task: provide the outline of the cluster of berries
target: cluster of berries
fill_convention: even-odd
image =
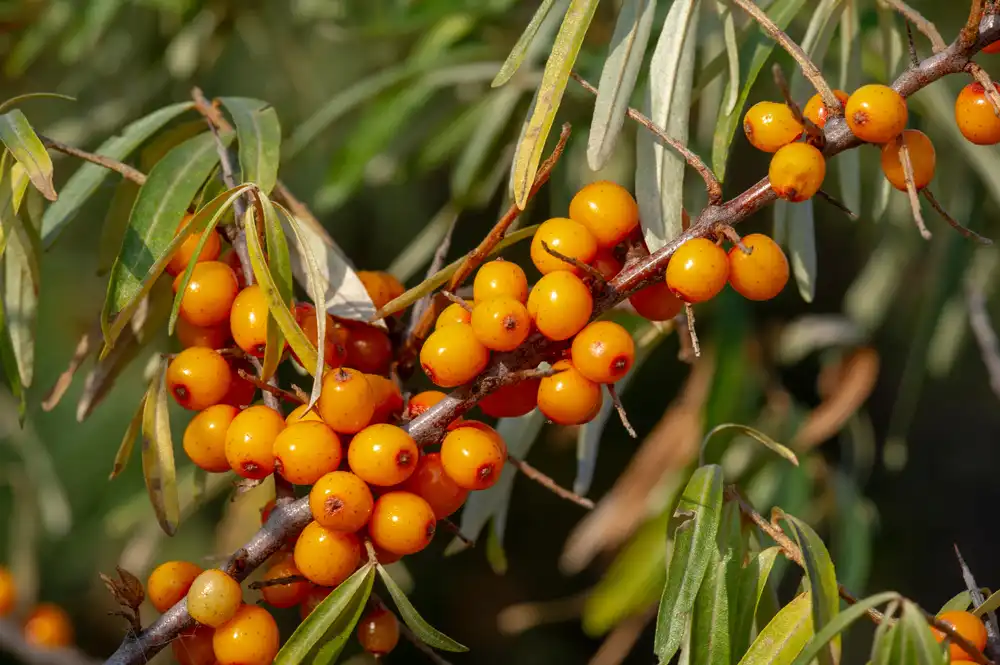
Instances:
[[[40,649],[51,649],[67,647],[73,643],[74,631],[70,618],[62,608],[52,603],[41,603],[32,609],[25,618],[22,625],[23,635],[27,644]],[[0,565],[0,617],[5,617],[12,612],[17,604],[18,593],[13,574],[6,568]]]
[[[969,642],[981,653],[986,646],[988,637],[987,631],[982,619],[967,611],[947,611],[938,615],[937,619],[948,625],[958,634]],[[950,664],[955,665],[971,665],[975,660],[964,648],[950,641],[949,648]],[[937,642],[942,642],[948,638],[947,634],[931,626],[931,630]]]

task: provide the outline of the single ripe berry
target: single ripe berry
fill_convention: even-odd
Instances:
[[[544,276],[534,285],[528,298],[527,309],[536,327],[540,333],[551,340],[560,341],[568,339],[581,330],[589,320],[593,310],[593,298],[590,291],[580,278],[573,274],[565,271],[558,271]]]
[[[403,284],[394,276],[386,272],[378,271],[358,271],[357,275],[365,287],[376,308],[380,309],[392,300],[402,295],[405,291]],[[402,315],[402,311],[396,313],[397,318]]]
[[[276,438],[285,427],[285,421],[279,412],[264,405],[254,405],[241,412],[235,417],[227,430],[225,452],[231,469],[242,477],[250,479],[263,479],[274,471],[274,458],[273,449]]]
[[[715,297],[724,287],[728,277],[729,265],[725,250],[706,238],[693,238],[679,246],[666,267],[666,284],[677,297],[688,303],[700,303]]]
[[[221,402],[225,397],[230,387],[232,374],[229,364],[218,352],[202,347],[192,347],[181,352],[170,362],[166,375],[166,384],[171,394],[179,405],[187,409],[199,411]]]
[[[313,486],[309,495],[310,510],[315,521],[331,530],[347,532],[356,532],[367,524],[373,510],[374,500],[371,490],[363,480],[353,473],[342,471],[333,471],[320,478]]]
[[[554,256],[545,249],[545,245],[563,255],[577,260],[583,263],[591,263],[597,251],[597,240],[587,227],[579,222],[566,218],[553,218],[541,224],[533,236],[530,248],[531,258],[536,267],[543,275],[556,271],[569,271],[580,275],[580,270],[565,261]]]
[[[321,418],[336,432],[347,434],[359,432],[369,424],[375,411],[375,396],[365,374],[357,370],[348,368],[338,368],[327,373],[323,379],[321,394],[316,407]]]
[[[270,665],[277,654],[280,644],[280,634],[275,620],[267,610],[259,606],[246,604],[241,606],[231,619],[216,629],[213,638],[213,649],[219,665]]]
[[[629,302],[639,315],[651,321],[668,321],[678,315],[683,306],[683,302],[672,292],[664,281],[655,283],[641,289],[629,297]]]
[[[471,325],[474,333],[478,339],[486,348],[496,351],[511,351],[519,347],[527,338],[531,330],[531,319],[524,304],[512,297],[497,297],[478,303],[473,310],[471,318]]]
[[[982,49],[982,53],[995,54],[1000,53],[1000,41],[996,41],[989,44]]]
[[[190,615],[199,623],[217,628],[231,619],[242,604],[242,590],[238,582],[222,570],[213,569],[202,572],[192,583],[187,595],[187,608]]]
[[[457,424],[453,423],[448,429],[449,431],[460,428],[473,428],[487,435],[494,443],[500,452],[502,458],[506,459],[508,450],[505,442],[496,429],[481,421],[470,419]]]
[[[146,590],[146,596],[157,611],[164,612],[185,597],[192,583],[203,571],[201,567],[193,563],[182,561],[170,561],[162,564],[153,570],[147,581]]]
[[[25,640],[30,646],[41,649],[50,649],[68,647],[73,643],[74,635],[73,627],[68,615],[64,610],[56,605],[48,603],[39,604],[30,614],[25,621],[23,630]]]
[[[591,264],[602,276],[605,280],[609,281],[619,273],[623,266],[622,264],[609,249],[601,248],[597,253]]]
[[[396,418],[401,414],[404,402],[400,390],[394,381],[383,376],[370,374],[366,376],[375,397],[375,409],[371,420],[371,424],[380,423],[386,423]]]
[[[285,427],[275,438],[273,448],[275,471],[291,483],[297,485],[311,485],[325,474],[335,470],[339,467],[342,457],[341,443],[336,433],[324,422],[304,421]]]
[[[387,374],[394,355],[391,341],[384,331],[374,326],[361,323],[351,322],[342,329],[347,333],[344,342],[346,350],[345,366],[370,374]]]
[[[436,527],[436,519],[434,511],[427,501],[413,493],[401,491],[390,491],[376,500],[368,529],[373,543],[389,552],[403,556],[416,553],[425,548],[432,541]]]
[[[12,574],[6,567],[0,566],[0,617],[9,613],[15,606],[17,599],[17,588]]]
[[[532,411],[537,405],[537,396],[540,379],[528,379],[517,383],[506,385],[487,395],[479,401],[478,406],[486,415],[497,418],[508,418],[522,416]]]
[[[789,278],[789,266],[786,256],[778,244],[768,236],[761,234],[751,234],[742,238],[742,243],[752,251],[748,255],[735,245],[728,253],[729,269],[729,282],[738,293],[750,300],[760,301],[772,299],[782,291]]]
[[[294,561],[296,566],[305,577],[315,584],[332,587],[337,586],[351,575],[360,563],[362,554],[362,546],[358,536],[353,533],[332,530],[314,521],[306,526],[296,541],[294,549]]]
[[[829,115],[829,110],[823,102],[821,96],[817,93],[809,99],[803,110],[803,115],[820,128],[824,127]],[[846,107],[849,96],[846,92],[838,89],[833,91],[834,95],[840,102],[842,107]]]
[[[369,484],[382,487],[394,486],[404,481],[413,473],[418,460],[419,452],[415,442],[402,428],[387,424],[374,424],[361,431],[351,440],[348,450],[348,462],[352,472]]]
[[[513,298],[524,304],[528,296],[528,285],[527,278],[522,268],[516,264],[502,259],[498,259],[483,264],[476,273],[473,285],[473,298],[475,302],[480,303],[492,298],[504,296]]]
[[[603,401],[601,386],[587,379],[566,359],[552,365],[557,374],[541,379],[538,394],[538,409],[552,422],[562,425],[578,425],[589,421],[595,417]]]
[[[431,506],[437,519],[444,519],[455,513],[464,503],[468,495],[468,490],[459,486],[452,478],[445,473],[440,453],[428,453],[421,456],[415,471],[399,488],[405,491],[410,492],[424,499]]]
[[[764,152],[773,153],[782,147],[795,141],[802,135],[804,128],[786,104],[777,102],[763,101],[751,107],[744,116],[743,128],[748,139],[753,146]]]
[[[216,661],[213,644],[214,629],[208,626],[197,625],[191,630],[183,633],[171,642],[172,651],[175,659],[179,665],[214,665]]]
[[[428,390],[416,394],[411,397],[406,409],[405,416],[405,420],[412,420],[432,407],[446,397],[446,393],[436,390]]]
[[[499,478],[506,460],[506,456],[489,433],[474,427],[459,427],[447,433],[441,445],[441,463],[445,472],[459,487],[469,490],[483,490],[492,486]]]
[[[975,82],[965,86],[959,94],[955,103],[955,111],[956,123],[963,136],[972,143],[979,145],[994,145],[1000,142],[1000,120],[995,113],[982,84]],[[995,88],[1000,92],[1000,85],[994,84]]]
[[[289,608],[297,605],[305,599],[311,585],[303,580],[283,584],[269,585],[261,588],[263,599],[271,606],[277,608]],[[285,558],[272,565],[263,576],[264,581],[274,580],[291,577],[302,576],[291,557],[286,556]]]
[[[198,347],[204,347],[212,349],[220,349],[226,347],[230,339],[230,333],[229,326],[225,323],[207,327],[196,326],[179,317],[175,331],[178,341],[183,348]]]
[[[218,404],[207,408],[195,415],[186,428],[183,437],[183,447],[186,454],[196,466],[210,473],[218,473],[229,471],[230,467],[225,454],[226,431],[238,412],[235,407],[225,404]]]
[[[621,379],[632,366],[635,356],[635,347],[631,335],[620,325],[611,321],[596,321],[588,325],[574,338],[571,349],[572,364],[584,376],[595,383],[613,383]]]
[[[289,413],[285,420],[287,426],[302,421],[323,422],[321,417],[317,413],[315,408],[307,411],[309,405],[305,404],[302,404]]]
[[[386,609],[380,607],[369,612],[358,622],[357,635],[363,649],[377,657],[386,655],[392,651],[398,643],[400,632],[398,621],[394,614]]]
[[[196,265],[182,296],[178,315],[195,326],[206,327],[222,324],[229,315],[239,291],[236,275],[228,265],[217,261],[207,261]],[[175,293],[180,289],[182,276],[178,274],[173,283],[173,288]]]
[[[985,648],[987,640],[987,633],[986,628],[982,620],[971,613],[966,611],[949,611],[938,615],[938,619],[949,625],[960,635],[967,640],[981,652]],[[949,646],[950,656],[953,663],[959,660],[971,659],[972,655],[968,653],[960,646],[951,641]],[[947,636],[945,633],[931,626],[932,632],[938,642],[942,642]]]
[[[896,137],[905,129],[908,118],[907,104],[904,98],[891,87],[879,84],[869,84],[859,88],[851,94],[845,106],[845,118],[850,129],[860,140],[872,143],[885,143]]]
[[[447,388],[461,385],[473,379],[485,369],[489,361],[489,351],[478,338],[470,324],[455,324],[436,330],[425,340],[420,352],[420,363],[425,373],[435,385]]]
[[[438,317],[435,323],[435,330],[451,325],[458,324],[469,324],[471,321],[471,313],[463,304],[455,302],[449,305],[444,309]]]
[[[168,274],[175,276],[184,272],[194,256],[203,232],[194,232],[185,239],[173,254],[165,270]],[[221,250],[221,243],[218,233],[214,230],[210,233],[202,250],[198,255],[197,262],[213,261],[219,257]],[[178,232],[186,228],[194,216],[186,213],[177,228]]]
[[[334,368],[342,366],[346,359],[347,352],[345,346],[338,339],[338,329],[332,316],[325,313],[325,324],[324,363],[327,367]],[[293,314],[296,321],[311,344],[318,350],[318,325],[315,307],[308,303],[299,303],[294,306]],[[301,366],[302,362],[293,349],[291,353],[294,360]]]
[[[240,291],[232,305],[230,316],[230,330],[235,343],[247,354],[260,358],[264,355],[267,333],[268,307],[266,299],[259,285],[255,284]]]
[[[301,620],[305,620],[320,603],[327,598],[333,590],[332,588],[312,585],[309,589],[305,598],[300,605],[299,610]]]
[[[901,148],[904,142],[908,150],[913,172],[914,187],[919,190],[927,186],[934,176],[936,163],[936,156],[933,144],[925,134],[917,130],[907,129],[899,136],[883,145],[881,151],[881,163],[883,172],[888,181],[896,188],[903,191],[907,190],[903,165],[900,154]]]
[[[252,404],[257,392],[257,388],[255,384],[240,375],[239,370],[242,370],[251,376],[256,372],[253,366],[246,358],[227,358],[231,371],[231,378],[230,387],[222,401],[223,404],[227,404],[242,409]]]
[[[579,190],[571,201],[569,208],[569,217],[585,226],[594,236],[599,247],[606,248],[613,247],[621,242],[639,225],[639,213],[637,203],[630,193],[619,184],[605,180],[590,183]]]
[[[780,198],[793,202],[802,202],[812,197],[819,191],[825,178],[826,166],[822,153],[815,147],[806,143],[792,143],[780,149],[771,159],[768,175],[771,187]]]

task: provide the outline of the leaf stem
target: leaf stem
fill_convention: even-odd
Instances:
[[[147,176],[137,169],[127,164],[109,157],[85,151],[68,145],[40,134],[39,138],[47,148],[78,158],[116,172],[125,178],[141,186],[145,183]]]

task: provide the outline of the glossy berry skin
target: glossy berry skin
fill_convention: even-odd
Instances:
[[[435,330],[451,325],[458,324],[467,324],[471,323],[471,312],[459,303],[452,303],[445,308],[438,317],[435,324]]]
[[[996,116],[986,95],[984,85],[974,81],[963,88],[956,99],[955,106],[955,113],[956,123],[963,136],[972,143],[979,145],[994,145],[1000,142],[1000,119]],[[1000,92],[1000,85],[994,84],[995,88]]]
[[[178,318],[175,333],[180,344],[184,349],[197,346],[213,349],[221,349],[228,345],[230,338],[229,326],[224,322],[215,326],[203,327],[193,325],[183,318]]]
[[[304,621],[312,612],[333,590],[332,588],[312,585],[305,598],[299,606],[300,619]]]
[[[497,418],[519,417],[532,411],[537,406],[537,396],[540,379],[530,379],[516,383],[504,386],[489,394],[478,402],[478,406],[486,415]]]
[[[487,348],[494,351],[511,351],[519,347],[527,338],[531,331],[531,319],[524,304],[514,298],[506,297],[497,297],[478,303],[473,310],[471,318],[472,329],[478,340]]]
[[[789,107],[783,103],[763,101],[751,107],[744,116],[743,127],[747,138],[754,147],[764,152],[773,153],[782,147],[798,139],[802,134],[804,129],[801,123],[797,120]]]
[[[908,116],[906,100],[897,92],[888,86],[877,84],[869,84],[859,88],[851,94],[845,106],[845,118],[850,129],[862,141],[879,144],[888,142],[900,134],[906,127]]]
[[[392,300],[405,293],[405,286],[395,277],[387,272],[379,271],[358,271],[357,275],[365,287],[376,308],[380,309]],[[403,312],[397,312],[396,317],[401,316]]]
[[[277,654],[280,644],[280,635],[278,627],[274,619],[266,609],[253,605],[242,605],[230,620],[216,629],[213,639],[213,649],[219,665],[270,665]]]
[[[900,155],[901,148],[904,142],[908,150],[913,171],[913,177],[915,188],[919,190],[927,186],[933,178],[936,166],[936,155],[934,147],[929,138],[923,133],[917,130],[907,129],[897,138],[883,145],[881,151],[881,167],[886,178],[897,190],[907,191],[904,169]]]
[[[198,623],[216,628],[230,620],[242,604],[242,589],[237,581],[221,570],[211,569],[203,572],[194,580],[187,594],[187,608],[189,613]]]
[[[235,407],[225,404],[218,404],[207,408],[195,415],[186,428],[183,437],[183,447],[186,454],[196,466],[210,473],[219,473],[231,470],[225,455],[225,442],[227,429],[239,411]]]
[[[821,96],[817,93],[812,96],[808,101],[803,110],[803,116],[813,122],[818,128],[824,128],[829,115],[829,110],[823,102]],[[833,91],[834,95],[840,102],[842,107],[846,107],[849,96],[846,92],[837,89]]]
[[[150,602],[158,612],[165,612],[187,595],[192,583],[203,571],[201,567],[193,563],[185,561],[170,561],[160,565],[150,573],[146,586],[146,595]]]
[[[360,563],[362,554],[362,544],[356,534],[329,529],[314,521],[307,525],[298,538],[294,548],[294,561],[296,566],[305,577],[315,584],[332,587],[337,586],[351,575]]]
[[[382,423],[387,423],[398,418],[401,414],[404,404],[402,395],[398,387],[391,379],[378,375],[365,375],[375,396],[375,410],[371,420],[371,424]]]
[[[725,250],[706,238],[693,238],[682,244],[670,259],[666,271],[666,284],[675,295],[685,302],[694,304],[707,301],[716,296],[724,287],[728,278],[729,265]]]
[[[620,325],[611,321],[596,321],[588,325],[574,338],[571,349],[571,357],[573,365],[583,376],[596,383],[613,383],[621,379],[632,366],[635,356],[635,346],[631,335]]]
[[[74,635],[73,627],[68,615],[64,610],[56,605],[48,603],[44,603],[37,606],[28,616],[23,626],[24,638],[28,645],[40,649],[50,649],[68,647],[73,643]]]
[[[315,408],[313,410],[307,411],[308,405],[303,403],[291,411],[285,419],[286,425],[291,425],[295,423],[304,421],[323,422],[321,417],[318,414]]]
[[[247,354],[260,358],[264,357],[267,333],[268,307],[266,299],[259,285],[255,284],[240,291],[233,303],[230,315],[230,326],[231,334],[236,344]]]
[[[771,187],[780,198],[793,202],[802,202],[814,196],[822,186],[826,172],[826,164],[822,154],[818,149],[808,143],[792,143],[782,148],[773,156],[769,167],[768,176]]]
[[[368,374],[387,374],[393,357],[393,351],[391,341],[385,332],[374,326],[357,323],[352,323],[343,327],[347,334],[344,342],[346,353],[345,366],[356,369]]]
[[[522,303],[526,302],[528,295],[528,285],[527,278],[523,270],[517,264],[500,259],[483,263],[476,274],[473,285],[473,299],[477,304],[493,298],[505,296],[513,298]]]
[[[981,652],[985,648],[987,641],[987,633],[985,625],[981,619],[969,612],[963,611],[949,611],[938,615],[938,619],[950,625],[956,632],[967,640]],[[967,653],[964,649],[953,642],[949,646],[950,656],[953,663],[962,659],[971,659],[972,655]],[[931,626],[936,641],[941,642],[947,637],[945,633]]]
[[[455,513],[464,503],[468,496],[468,490],[461,487],[445,473],[440,453],[428,453],[421,456],[415,471],[399,488],[417,495],[424,499],[431,507],[438,520],[444,519]]]
[[[208,327],[223,323],[227,318],[237,296],[239,287],[235,273],[228,265],[217,261],[208,261],[196,264],[182,297],[178,315],[195,326]],[[181,277],[180,274],[173,282],[174,293],[180,288]]]
[[[416,394],[411,397],[406,409],[405,416],[407,420],[411,420],[416,417],[425,412],[446,397],[446,393],[435,390],[428,390]]]
[[[403,556],[416,553],[425,548],[432,541],[436,527],[436,519],[433,509],[426,500],[410,492],[398,491],[391,491],[379,497],[376,501],[368,528],[370,536],[374,544],[391,553]]]
[[[455,324],[436,330],[425,340],[420,352],[420,363],[425,373],[435,385],[447,388],[459,386],[471,380],[484,370],[489,361],[489,350],[478,338],[470,324]]]
[[[494,443],[501,454],[502,458],[506,459],[508,450],[506,443],[499,434],[496,429],[485,423],[477,420],[470,419],[461,423],[452,425],[449,430],[461,428],[472,428],[486,434]]]
[[[333,368],[342,366],[346,359],[347,352],[345,346],[338,338],[338,329],[332,316],[325,314],[325,320],[324,363],[326,367]],[[296,321],[311,344],[318,350],[318,325],[315,307],[307,303],[297,303],[293,313]],[[303,364],[293,350],[291,354],[296,363]]]
[[[275,439],[285,427],[285,421],[280,413],[264,405],[254,405],[241,412],[234,418],[227,431],[226,438],[226,457],[232,470],[242,477],[250,479],[262,479],[274,472],[274,458],[273,451]]]
[[[415,442],[402,428],[387,424],[375,424],[366,428],[353,437],[349,445],[348,452],[348,462],[352,472],[369,484],[382,487],[394,486],[406,480],[413,472],[417,464],[419,452]]]
[[[170,275],[175,276],[184,272],[195,254],[203,232],[194,232],[185,239],[173,254],[165,270]],[[202,250],[198,255],[197,262],[213,261],[219,257],[221,250],[221,243],[218,233],[213,230],[210,234]],[[185,228],[194,217],[190,214],[186,214],[178,226],[178,232]]]
[[[342,457],[341,444],[338,435],[324,422],[304,421],[285,427],[274,440],[273,449],[275,471],[294,485],[311,485],[324,475],[339,468]]]
[[[639,213],[636,201],[624,187],[611,181],[603,180],[591,183],[583,187],[574,195],[569,207],[569,217],[585,226],[593,234],[600,248],[611,248],[623,241],[639,225]]]
[[[630,296],[628,300],[639,315],[651,321],[668,321],[679,315],[684,303],[670,290],[665,281],[655,283],[640,290]]]
[[[506,458],[503,451],[496,444],[494,439],[488,433],[473,427],[461,427],[448,432],[441,445],[441,463],[445,472],[459,487],[469,490],[484,490],[492,486],[500,477]]]
[[[742,238],[743,245],[752,250],[749,256],[738,247],[731,248],[728,254],[729,266],[729,283],[738,293],[749,300],[760,301],[769,300],[777,296],[784,289],[789,277],[789,266],[786,256],[778,244],[768,236],[761,234],[751,234]]]
[[[371,611],[360,619],[357,629],[357,635],[363,649],[377,657],[386,655],[392,651],[398,643],[400,632],[398,620],[392,612],[380,607]]]
[[[309,495],[310,509],[314,519],[323,526],[334,531],[355,532],[363,528],[369,521],[374,505],[374,498],[368,485],[355,474],[344,471],[333,471],[320,478],[313,486]]]
[[[570,264],[554,256],[544,249],[543,243],[555,251],[584,263],[591,263],[597,251],[597,241],[594,236],[583,224],[568,218],[553,218],[541,224],[533,237],[530,248],[531,259],[536,267],[543,275],[556,271],[569,271],[580,275],[579,270]]]
[[[609,281],[619,273],[623,266],[610,250],[601,248],[598,251],[591,264],[602,276],[605,280]]]
[[[578,276],[566,271],[558,271],[543,276],[532,289],[528,299],[527,309],[538,331],[548,339],[559,341],[568,339],[581,330],[589,320],[593,310],[593,298],[589,289]]]
[[[17,598],[17,589],[15,581],[12,574],[7,568],[0,566],[0,617],[9,614],[16,604]]]
[[[298,581],[285,584],[265,586],[261,590],[263,598],[270,606],[277,608],[288,608],[298,605],[306,598],[311,585],[305,581]],[[301,575],[290,556],[285,558],[272,565],[263,576],[263,580],[267,581]]]
[[[538,394],[538,409],[552,422],[562,425],[578,425],[592,420],[596,415],[603,401],[601,385],[586,379],[567,359],[554,364],[553,368],[558,373],[541,379]]]
[[[192,347],[181,352],[170,362],[166,374],[167,388],[179,405],[187,409],[199,411],[221,402],[228,392],[232,378],[232,374],[229,364],[218,352],[202,347]]]
[[[375,411],[375,396],[365,374],[358,370],[347,368],[338,368],[327,373],[323,379],[321,395],[316,408],[320,416],[334,431],[345,434],[352,434],[360,431],[370,423]]]
[[[193,629],[185,632],[171,642],[173,656],[179,665],[214,665],[216,661],[213,645],[214,628],[198,625]]]
[[[257,387],[250,381],[240,376],[239,369],[252,376],[255,371],[253,365],[244,358],[228,358],[228,362],[231,370],[231,378],[230,387],[222,401],[223,404],[227,404],[241,409],[250,406],[253,402],[257,392]]]

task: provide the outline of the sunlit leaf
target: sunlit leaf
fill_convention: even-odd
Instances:
[[[53,181],[53,167],[51,159],[46,149],[23,113],[18,109],[14,109],[0,116],[0,139],[17,161],[25,170],[32,184],[50,201],[57,201],[57,196]]]
[[[731,429],[735,429],[759,442],[780,456],[797,466],[799,464],[797,456],[787,447],[775,441],[770,437],[763,433],[751,427],[736,423],[724,423],[716,426],[704,436],[702,444],[702,450],[704,450],[711,438],[719,432]]]
[[[730,665],[729,607],[728,603],[726,570],[732,553],[728,553],[724,557],[715,549],[705,573],[701,586],[696,597],[692,617],[691,640],[691,665]]]
[[[547,15],[556,3],[556,0],[542,0],[541,4],[535,13],[516,43],[491,84],[492,87],[498,87],[507,82],[516,72],[525,58],[528,49]],[[560,10],[567,4],[568,0],[559,0]]]
[[[903,599],[901,615],[896,630],[900,632],[897,644],[896,663],[919,665],[945,665],[950,662],[947,645],[938,642],[930,628],[920,607],[908,599]]]
[[[884,592],[859,600],[839,614],[816,633],[795,659],[792,665],[807,665],[818,657],[822,663],[822,654],[829,651],[828,645],[853,623],[865,615],[868,610],[888,602],[899,597],[896,592]]]
[[[58,93],[50,92],[34,92],[14,96],[0,103],[0,113],[6,112],[9,109],[23,102],[35,99],[41,99],[45,98],[58,99],[70,101],[78,101],[74,97]]]
[[[974,614],[981,617],[985,614],[992,612],[1000,608],[1000,591],[992,593],[981,605],[979,605],[971,612]],[[967,609],[967,605],[966,607],[961,609]]]
[[[782,608],[760,632],[740,661],[738,665],[790,665],[813,635],[811,615],[810,594],[806,592],[801,594]]]
[[[276,183],[280,156],[281,130],[277,113],[273,106],[259,100],[240,97],[221,97],[220,100],[234,119],[239,147],[239,162],[241,167],[243,182],[254,182],[265,194],[270,194]]]
[[[897,647],[896,643],[899,632],[894,629],[898,626],[897,617],[900,602],[894,600],[889,603],[883,615],[883,619],[876,629],[872,645],[870,665],[899,665],[900,659],[893,653]]]
[[[731,629],[730,644],[731,653],[735,656],[743,654],[748,648],[758,606],[761,600],[777,556],[780,552],[780,548],[776,546],[751,555],[747,565],[740,571],[738,587],[734,596],[735,601],[730,608]]]
[[[285,234],[281,226],[276,209],[269,199],[262,199],[262,206],[264,213],[264,234],[266,242],[268,271],[274,282],[283,305],[283,311],[291,311],[293,290],[293,282],[290,261],[290,254]],[[281,326],[276,320],[273,313],[269,313],[267,329],[265,351],[262,362],[261,377],[265,381],[271,378],[277,370],[285,350],[285,335]],[[319,342],[325,337],[317,336],[313,356],[313,365],[310,371],[320,378],[323,373],[323,366],[319,356],[325,345]],[[307,362],[306,356],[299,356],[301,362]]]
[[[852,91],[858,88],[862,82],[861,44],[862,40],[858,1],[843,2],[846,6],[840,21],[840,65],[839,88],[845,91]],[[849,150],[840,154],[836,162],[840,185],[842,202],[854,213],[861,213],[861,151]],[[813,62],[820,62],[821,58],[815,57]]]
[[[140,401],[123,437],[115,456],[112,470],[109,477],[109,480],[116,478],[126,467],[131,457],[135,442],[140,433],[143,422],[145,411],[145,406],[147,397],[145,394]]]
[[[937,614],[950,611],[968,611],[972,603],[970,592],[967,589],[957,594],[943,605]]]
[[[375,564],[381,579],[387,588],[403,620],[418,639],[429,646],[441,650],[452,652],[465,652],[469,649],[440,632],[424,620],[415,609],[402,590],[380,564]]]
[[[142,459],[143,473],[150,500],[160,527],[168,535],[173,535],[179,523],[180,513],[173,448],[170,426],[166,382],[166,361],[160,361],[159,366],[150,384],[144,400],[142,420]]]
[[[21,383],[24,388],[31,387],[34,372],[36,325],[39,289],[37,270],[37,254],[40,248],[37,239],[37,232],[23,215],[19,220],[23,232],[10,234],[4,260],[3,305],[6,315],[7,328]],[[32,235],[35,242],[24,244],[27,235]]]

